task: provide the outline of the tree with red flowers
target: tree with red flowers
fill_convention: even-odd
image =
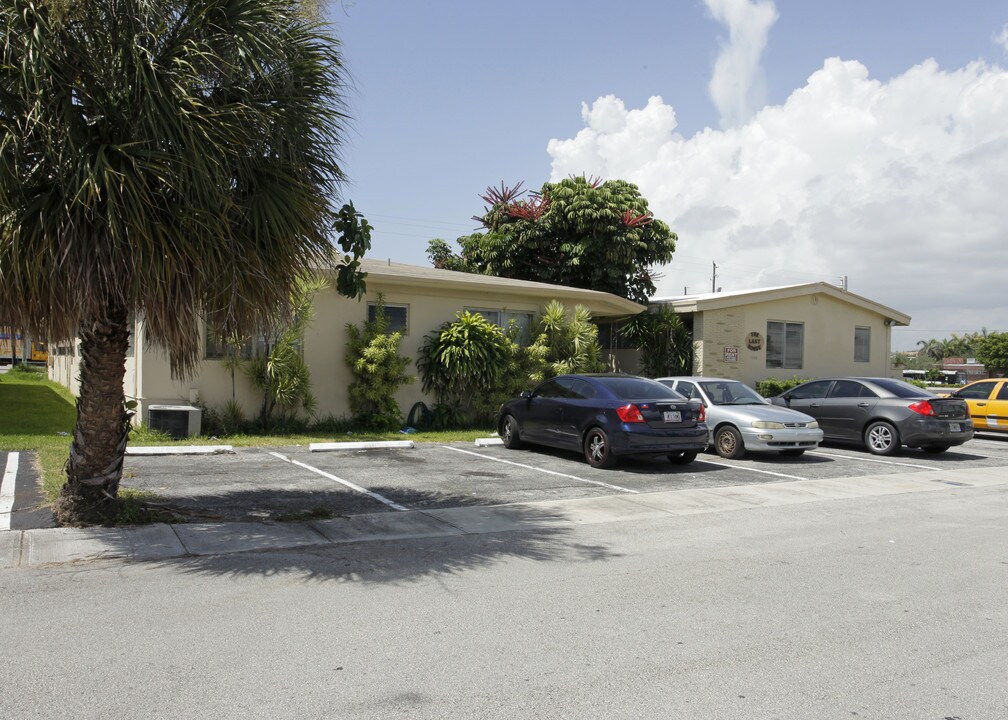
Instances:
[[[521,185],[490,187],[482,197],[486,204],[482,215],[474,217],[485,230],[457,239],[461,252],[456,254],[444,240],[436,239],[428,243],[428,256],[436,267],[518,279],[532,280],[609,292],[644,304],[655,291],[653,267],[671,261],[677,238],[665,223],[655,218],[636,185],[620,180],[605,181],[581,176],[544,184],[539,191],[526,194]]]

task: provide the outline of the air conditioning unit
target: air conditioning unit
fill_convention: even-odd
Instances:
[[[153,429],[162,431],[167,433],[176,439],[180,439],[200,434],[201,426],[201,409],[190,405],[149,405],[148,410],[148,426]]]

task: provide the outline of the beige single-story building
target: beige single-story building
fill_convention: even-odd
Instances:
[[[891,376],[891,326],[910,324],[907,315],[830,284],[820,283],[654,299],[652,305],[666,305],[681,315],[693,332],[696,374],[738,379],[751,384],[770,377],[846,375]],[[646,307],[614,295],[603,292],[366,259],[367,293],[361,300],[342,297],[331,287],[316,294],[314,301],[315,318],[303,337],[303,353],[309,367],[319,417],[349,417],[348,388],[353,378],[344,361],[347,322],[361,326],[372,314],[381,294],[392,329],[405,333],[399,352],[413,361],[406,371],[416,376],[415,362],[425,337],[464,310],[476,311],[505,328],[512,322],[529,329],[548,301],[557,299],[570,309],[583,304],[600,326],[600,340],[613,370],[636,372],[639,367],[637,350],[620,344],[619,321],[643,311]],[[148,423],[150,406],[182,407],[195,404],[222,409],[234,395],[250,419],[258,413],[261,400],[241,371],[230,373],[221,350],[204,330],[204,359],[196,375],[189,381],[172,380],[167,355],[142,343],[131,343],[124,382],[127,397],[138,402],[137,420]],[[70,344],[54,348],[49,361],[50,376],[77,394],[77,354]],[[420,379],[399,389],[396,399],[405,415],[417,400],[431,404],[433,399],[422,394]],[[136,319],[132,337],[143,338],[143,318]]]
[[[476,311],[505,328],[513,321],[529,330],[547,302],[556,298],[572,311],[575,305],[585,306],[595,318],[622,318],[642,312],[646,307],[608,293],[541,283],[450,271],[387,261],[363,260],[367,292],[362,300],[343,298],[331,287],[316,294],[314,301],[315,316],[303,339],[303,353],[311,372],[312,390],[318,401],[317,416],[349,417],[348,388],[353,378],[344,361],[347,322],[361,326],[372,314],[381,294],[392,329],[405,333],[399,353],[412,361],[406,372],[417,375],[415,362],[425,336],[464,310]],[[167,355],[141,343],[131,343],[125,378],[126,396],[138,402],[137,418],[147,423],[151,406],[182,406],[197,403],[221,409],[234,395],[250,419],[258,413],[262,395],[255,393],[240,370],[233,377],[225,365],[222,351],[204,331],[204,359],[195,377],[188,381],[172,380]],[[50,362],[50,376],[77,394],[77,354],[72,346],[59,347]],[[422,394],[420,380],[402,387],[395,397],[405,415],[419,399],[431,404],[433,399]],[[136,319],[133,338],[143,338],[143,318]]]
[[[826,282],[737,291],[654,298],[651,305],[666,305],[682,316],[691,327],[695,345],[694,374],[737,379],[751,385],[766,378],[817,377],[836,375],[873,376],[894,376],[891,360],[891,327],[910,325],[910,316]]]

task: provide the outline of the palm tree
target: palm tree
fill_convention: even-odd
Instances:
[[[342,264],[335,259],[330,237],[338,216],[332,204],[345,177],[337,161],[347,122],[342,99],[346,81],[337,39],[288,0],[7,0],[0,8],[0,129],[0,303],[7,317],[33,335],[58,340],[80,339],[80,396],[61,504],[67,518],[101,518],[114,507],[130,420],[122,386],[131,312],[144,315],[148,341],[165,348],[176,377],[189,376],[200,363],[202,322],[208,322],[223,336],[244,336],[282,320],[296,279],[320,268],[341,271],[341,292],[359,267],[355,260]]]
[[[919,340],[916,344],[921,348],[918,352],[918,357],[938,362],[944,359],[945,355],[945,347],[943,341],[935,339]]]

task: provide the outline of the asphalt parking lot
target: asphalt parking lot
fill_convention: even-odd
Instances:
[[[579,455],[542,448],[509,451],[501,446],[477,447],[470,443],[435,444],[419,443],[415,448],[309,452],[307,447],[239,448],[232,454],[190,457],[127,457],[122,486],[152,492],[186,519],[231,521],[304,519],[308,514],[331,516],[605,496],[901,473],[924,473],[965,468],[1008,466],[1008,437],[979,435],[968,443],[937,456],[909,450],[882,459],[852,446],[826,445],[799,458],[751,454],[739,460],[726,460],[710,453],[701,454],[690,466],[676,466],[662,459],[625,460],[612,470],[592,469]]]

